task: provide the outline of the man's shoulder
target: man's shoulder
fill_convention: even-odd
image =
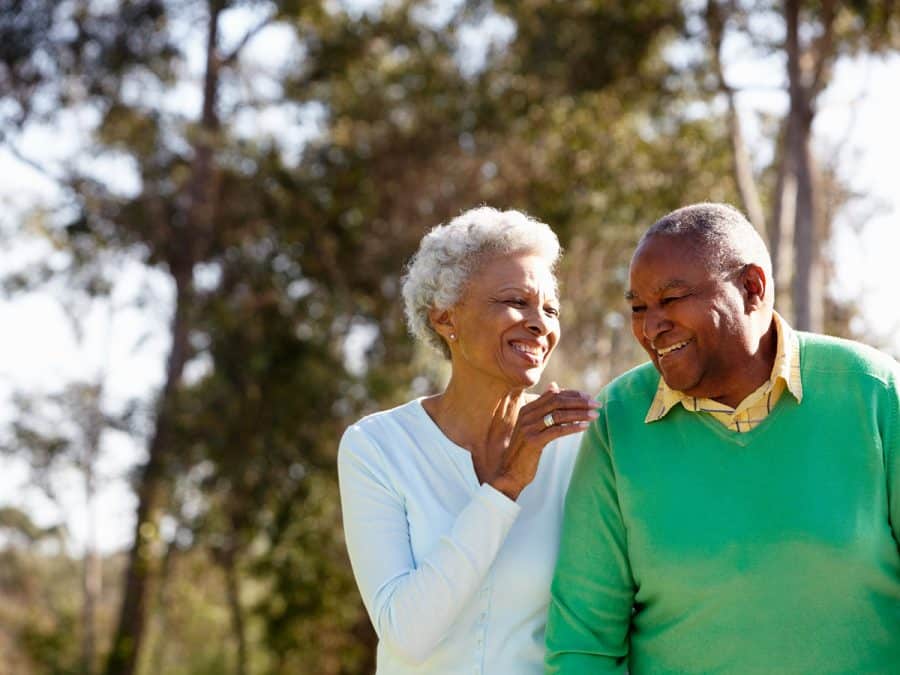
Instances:
[[[649,406],[658,388],[660,376],[652,363],[648,361],[629,370],[612,380],[601,392],[600,397],[607,405],[616,402],[628,404],[643,405],[645,409]]]
[[[823,372],[866,375],[871,376],[883,381],[896,380],[900,377],[900,364],[891,356],[868,345],[852,340],[819,334],[803,332],[798,332],[801,352],[800,362],[803,373]]]

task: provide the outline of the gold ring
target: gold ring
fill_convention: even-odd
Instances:
[[[548,413],[543,418],[543,422],[546,429],[555,425],[555,421],[552,413]]]

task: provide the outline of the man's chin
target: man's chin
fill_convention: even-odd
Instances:
[[[687,395],[696,396],[695,394],[689,393],[699,384],[694,380],[684,377],[676,373],[667,373],[657,366],[657,369],[660,373],[663,380],[670,389],[683,393]]]

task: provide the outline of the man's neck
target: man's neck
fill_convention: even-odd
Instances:
[[[771,378],[778,349],[779,334],[774,314],[772,314],[767,328],[760,337],[746,364],[740,364],[738,367],[745,371],[747,377],[743,378],[743,386],[739,389],[711,399],[735,409],[751,394]]]

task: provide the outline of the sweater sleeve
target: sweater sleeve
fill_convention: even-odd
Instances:
[[[480,588],[520,509],[519,505],[487,484],[479,487],[431,552],[417,563],[413,557],[403,496],[394,489],[390,467],[386,465],[376,443],[359,427],[350,427],[341,440],[338,459],[340,492],[346,541],[353,571],[364,603],[379,639],[395,653],[413,663],[423,662],[446,635],[462,610]]]
[[[617,496],[615,476],[600,418],[584,435],[566,500],[560,551],[552,586],[547,629],[546,675],[592,673],[625,673],[628,650],[628,633],[635,591],[627,552],[626,533]]]
[[[895,377],[890,380],[888,390],[889,398],[887,409],[885,428],[883,435],[883,448],[886,463],[889,512],[890,521],[894,538],[900,554],[900,368],[896,368]]]

